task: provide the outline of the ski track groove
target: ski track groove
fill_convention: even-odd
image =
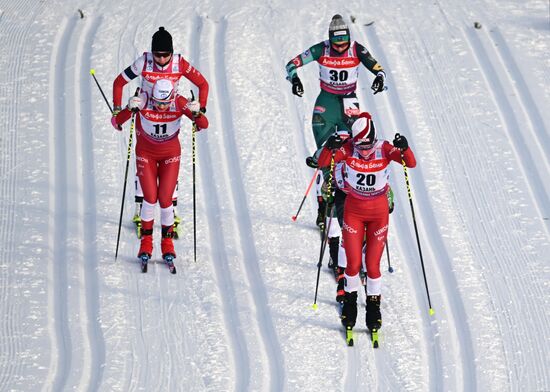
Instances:
[[[545,190],[546,181],[543,180],[545,173],[540,173],[534,160],[529,146],[516,130],[520,128],[520,122],[515,113],[513,104],[496,72],[503,64],[496,64],[496,60],[490,60],[494,58],[499,58],[499,54],[489,47],[490,37],[480,38],[475,31],[465,30],[463,34],[476,58],[500,116],[503,127],[517,158],[518,165],[525,179],[530,194],[545,226],[547,236],[550,236],[550,220],[544,220],[543,217],[550,217],[550,200]],[[502,75],[510,75],[505,68]],[[494,56],[489,55],[492,51]]]
[[[102,380],[106,351],[104,338],[100,323],[99,282],[98,266],[96,205],[97,207],[94,168],[94,155],[92,126],[91,111],[91,79],[88,74],[91,64],[92,43],[102,18],[94,17],[85,18],[83,31],[77,43],[77,52],[75,70],[75,85],[76,94],[75,101],[77,108],[74,115],[80,114],[80,121],[75,120],[76,128],[76,146],[79,150],[76,161],[78,165],[77,172],[78,204],[79,238],[83,238],[80,242],[81,256],[77,261],[80,265],[79,278],[85,288],[80,289],[80,308],[85,310],[85,316],[80,319],[85,340],[85,357],[83,377],[79,389],[84,390],[98,390]]]
[[[17,159],[16,154],[19,136],[17,131],[19,127],[17,105],[1,105],[0,119],[5,126],[5,132],[14,134],[0,138],[1,147],[0,151],[5,152],[0,159],[0,181],[1,187],[0,202],[0,238],[4,248],[0,260],[0,309],[3,316],[0,329],[0,385],[9,386],[16,382],[17,375],[21,375],[22,362],[19,356],[21,349],[18,328],[21,324],[19,310],[13,294],[13,290],[15,279],[10,270],[9,264],[15,254],[14,241],[16,222],[15,210],[13,206],[17,204],[17,196],[16,191],[17,185]],[[18,23],[11,24],[0,19],[1,29],[6,31],[7,41],[6,46],[1,42],[7,53],[17,53],[27,39],[28,31],[28,26],[21,27]],[[19,103],[21,98],[21,86],[20,77],[23,73],[23,67],[24,61],[17,61],[15,65],[6,67],[7,80],[11,81],[11,84],[1,85],[0,92],[2,97],[13,97],[14,102]],[[0,17],[4,16],[2,11]]]
[[[484,33],[484,39],[479,37],[475,31],[463,30],[463,34],[478,64],[484,79],[487,84],[505,131],[513,150],[529,191],[540,214],[547,216],[548,199],[543,191],[542,173],[537,172],[529,148],[516,132],[520,122],[513,110],[513,103],[505,92],[504,81],[500,80],[496,73],[498,67],[505,67],[504,63],[511,62],[510,69],[500,75],[508,75],[508,80],[513,86],[512,79],[517,81],[526,91],[521,94],[517,92],[516,96],[520,96],[522,100],[522,106],[527,110],[530,94],[526,85],[522,82],[518,82],[524,80],[510,55],[498,56],[507,53],[506,45],[500,33],[491,46],[491,37]],[[544,380],[547,372],[545,365],[546,359],[542,350],[533,350],[529,352],[537,356],[538,360],[530,362],[537,364],[535,371],[538,376],[533,379],[525,379],[525,360],[523,356],[516,354],[525,346],[523,337],[516,334],[510,334],[509,339],[504,341],[504,354],[507,359],[506,364],[513,364],[509,377],[509,385],[527,385],[536,389],[541,386],[536,384],[537,380]],[[498,268],[494,269],[494,274],[502,274],[502,270],[509,270],[511,276],[521,277],[520,282],[509,281],[512,285],[517,284],[524,288],[523,293],[527,294],[533,289],[529,284],[534,277],[525,274],[522,266],[530,260],[521,252],[517,253],[522,244],[517,243],[507,244],[510,254],[516,254],[519,260],[515,263],[509,264],[498,261]],[[507,331],[514,331],[522,321],[515,319],[515,315],[523,314],[528,311],[531,317],[543,319],[547,318],[544,312],[530,311],[520,304],[514,298],[495,308],[503,307],[507,310],[505,316],[498,319],[508,326]],[[529,339],[534,339],[533,347],[545,347],[546,331],[533,331],[529,335]],[[509,294],[523,292],[519,289],[498,293],[495,298],[504,300],[508,298]],[[537,117],[536,106],[528,114],[530,121]],[[548,221],[542,221],[548,235]],[[541,321],[538,325],[546,325],[549,323]],[[500,53],[493,53],[499,51],[495,46],[501,46]],[[495,249],[495,255],[502,251]],[[544,295],[537,291],[536,296]],[[525,173],[532,173],[531,178]],[[489,266],[489,270],[493,270],[493,266]],[[495,64],[498,58],[500,64]],[[538,143],[544,143],[539,138]]]
[[[526,145],[534,159],[534,164],[538,171],[541,181],[538,185],[543,185],[534,189],[541,188],[545,189],[546,199],[542,200],[543,206],[539,205],[539,210],[542,216],[542,220],[546,227],[546,234],[550,238],[550,207],[548,207],[548,195],[549,191],[548,182],[543,180],[550,171],[550,159],[545,148],[550,147],[550,136],[546,131],[545,124],[531,93],[529,87],[506,42],[498,28],[493,28],[490,35],[484,30],[485,34],[492,42],[491,48],[498,55],[490,58],[499,60],[500,67],[504,70],[499,75],[506,75],[510,86],[514,93],[509,95],[511,101],[516,99],[517,103],[510,102],[511,107],[521,107],[521,113],[518,113],[518,124],[528,124],[531,135],[534,142]],[[525,121],[519,118],[522,113]],[[535,194],[535,190],[531,189],[531,193]]]
[[[223,132],[224,148],[222,154],[225,158],[226,165],[221,165],[227,169],[228,178],[232,178],[231,191],[235,219],[233,221],[236,227],[240,243],[242,254],[241,264],[246,272],[246,276],[255,308],[258,332],[261,338],[263,349],[269,364],[270,391],[281,391],[285,383],[285,377],[284,362],[280,344],[269,308],[268,295],[258,263],[258,257],[256,249],[247,199],[244,189],[244,183],[242,179],[242,171],[240,167],[239,154],[235,138],[233,117],[230,104],[222,106],[221,102],[231,102],[228,86],[228,76],[225,64],[225,57],[221,56],[215,65],[215,77],[219,93],[217,101],[225,131]],[[226,53],[226,35],[228,19],[224,18],[221,22],[216,34],[217,53]]]
[[[52,59],[50,63],[49,112],[50,123],[49,128],[49,206],[50,216],[49,223],[48,282],[48,296],[49,328],[51,340],[51,351],[50,370],[44,385],[55,391],[64,390],[68,379],[72,358],[72,345],[69,325],[68,306],[66,299],[68,298],[67,245],[65,241],[68,236],[68,230],[65,212],[68,201],[67,189],[68,185],[66,164],[67,154],[67,148],[64,136],[64,111],[66,104],[65,96],[66,86],[64,71],[71,37],[75,29],[76,22],[75,18],[64,18],[61,23],[52,48]]]
[[[217,123],[221,125],[221,121],[213,121],[219,119],[219,115],[214,115],[210,117],[211,126],[205,133],[197,135],[197,161],[200,168],[198,172],[204,190],[203,195],[208,195],[203,200],[206,207],[206,214],[210,248],[210,258],[213,262],[218,288],[224,311],[225,330],[229,338],[233,360],[232,367],[234,375],[234,390],[239,391],[248,390],[251,382],[251,365],[243,326],[239,318],[239,308],[236,302],[237,292],[231,278],[225,235],[221,224],[222,206],[216,185],[212,180],[217,178],[212,162],[212,157],[217,157],[216,150],[213,146],[215,142],[213,125]],[[207,28],[204,33],[208,40],[207,46],[209,59],[213,59],[216,52],[215,43],[216,36]],[[203,34],[203,20],[198,16],[197,28]],[[199,66],[204,62],[197,62]],[[215,96],[214,91],[209,94]],[[213,111],[214,114],[220,111]],[[209,142],[210,138],[214,142]]]
[[[433,304],[433,300],[441,295],[443,301],[448,304],[449,330],[455,337],[451,342],[452,353],[442,352],[440,337],[441,332],[437,322],[428,315],[427,311],[428,307],[423,279],[418,275],[417,295],[421,294],[424,299],[424,305],[419,301],[421,312],[424,317],[425,331],[431,335],[430,340],[434,342],[430,365],[430,376],[431,390],[442,390],[445,377],[445,372],[439,359],[444,356],[448,358],[459,358],[461,369],[448,369],[447,371],[455,375],[455,381],[466,390],[472,390],[476,388],[476,371],[472,337],[467,320],[465,307],[459,293],[448,291],[459,286],[449,255],[443,244],[443,239],[435,218],[434,212],[424,186],[419,186],[426,183],[421,166],[417,166],[414,170],[409,170],[410,181],[413,192],[413,199],[426,269],[427,276],[438,276],[437,280],[428,280],[428,286],[433,286],[431,293],[433,308],[437,309],[437,303]],[[385,97],[392,109],[389,113],[395,128],[414,139],[405,114],[404,107],[399,96],[397,85]],[[410,231],[405,235],[405,229],[397,226],[401,233],[398,237],[400,241],[405,238],[409,246],[402,246],[403,249],[415,249],[409,252],[409,259],[417,263],[416,269],[420,272],[418,247]],[[385,64],[389,64],[383,53],[382,47],[377,36],[371,27],[372,33],[368,33],[370,45],[374,47],[378,58]],[[399,191],[397,195],[402,206],[407,210],[408,200]],[[405,221],[412,227],[413,223],[411,218],[407,216]],[[428,231],[430,235],[430,242],[425,241]],[[448,364],[457,366],[456,360]]]
[[[383,340],[384,334],[382,330],[380,334],[380,349],[373,349],[371,344],[369,331],[365,327],[364,332],[367,339],[368,349],[374,351],[373,355],[368,355],[367,360],[372,362],[372,366],[375,368],[377,376],[376,378],[378,390],[390,390],[398,385],[403,389],[402,381],[395,369],[388,365],[396,360],[389,351],[385,349]],[[364,94],[359,87],[357,90],[357,97],[362,111],[372,112],[376,118],[381,118],[379,110],[373,111],[372,108],[377,108],[374,96],[369,87]],[[360,36],[362,40],[357,40],[369,49],[369,45],[370,39],[367,39],[367,34],[357,28],[352,23],[351,28],[355,36]],[[374,77],[371,72],[362,67],[359,83],[368,86],[370,79],[365,78],[365,74],[370,78]],[[381,51],[383,47],[379,44],[374,55],[378,59],[385,54]],[[382,127],[377,127],[382,132],[390,128]],[[381,136],[390,140],[390,134]],[[378,40],[377,36],[373,33],[375,39]],[[390,227],[392,225],[390,215]],[[381,261],[381,273],[382,271],[382,259]],[[410,281],[413,282],[412,275]],[[382,64],[387,63],[383,60]],[[362,304],[366,306],[366,302]]]

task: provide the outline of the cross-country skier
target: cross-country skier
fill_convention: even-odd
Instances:
[[[183,114],[196,123],[198,130],[205,129],[209,126],[206,116],[200,111],[200,107],[196,101],[189,102],[185,97],[176,94],[174,83],[168,79],[160,79],[155,82],[151,94],[144,92],[137,96],[130,97],[127,108],[112,118],[112,124],[117,129],[132,116],[132,111],[137,112],[135,121],[136,133],[136,161],[137,173],[142,186],[144,198],[141,212],[142,230],[141,243],[138,255],[141,259],[145,255],[147,259],[151,257],[153,250],[153,236],[154,210],[157,200],[160,205],[162,232],[161,249],[163,258],[167,261],[167,256],[176,257],[172,239],[174,219],[172,197],[178,177],[180,165],[181,147],[178,137],[181,125],[181,119]],[[172,263],[171,271],[175,273]]]
[[[341,15],[337,14],[332,17],[328,30],[329,39],[316,44],[292,59],[286,66],[287,78],[292,84],[292,93],[301,97],[304,91],[302,83],[297,73],[297,69],[315,60],[319,65],[319,74],[321,91],[316,100],[313,111],[312,126],[317,149],[321,148],[330,135],[338,129],[349,129],[354,118],[360,113],[358,101],[355,92],[357,85],[360,64],[376,75],[371,87],[374,94],[384,91],[386,75],[381,65],[375,60],[366,47],[359,43],[351,40],[349,29]],[[321,226],[325,224],[325,206],[321,195],[322,177],[320,172],[317,184],[317,193],[319,206],[318,210],[317,225]],[[309,166],[315,167],[318,152],[306,160]]]
[[[181,54],[173,54],[172,35],[162,27],[157,31],[152,35],[151,52],[145,52],[116,77],[113,83],[113,116],[120,112],[124,85],[141,75],[141,90],[149,94],[151,93],[154,82],[162,78],[171,80],[177,89],[181,76],[186,78],[199,88],[199,103],[201,112],[205,114],[209,88],[208,82],[201,73],[192,66],[188,62]],[[138,237],[140,233],[141,222],[139,217],[143,198],[143,194],[137,174],[135,183],[136,189],[135,198],[136,208],[133,220],[138,228]],[[177,185],[173,197],[173,206],[177,206]],[[177,215],[174,207],[176,226],[180,223],[180,219]]]
[[[347,259],[344,284],[345,295],[342,313],[342,324],[350,331],[355,324],[357,315],[357,291],[361,284],[359,275],[364,241],[366,237],[365,267],[367,276],[366,324],[370,331],[376,331],[381,327],[382,319],[380,310],[381,286],[380,260],[383,252],[387,235],[389,218],[389,208],[386,193],[389,186],[389,163],[393,161],[401,163],[402,154],[406,165],[411,168],[416,166],[416,159],[404,136],[396,134],[393,145],[384,140],[378,140],[374,124],[370,114],[366,112],[360,114],[352,127],[352,138],[344,142],[335,136],[328,139],[318,159],[319,168],[329,167],[333,152],[335,162],[342,162],[341,173],[336,175],[336,179],[342,181],[340,188],[347,193],[344,208],[343,237]]]

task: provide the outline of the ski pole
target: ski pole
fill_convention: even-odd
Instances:
[[[332,215],[333,205],[331,205],[329,210],[329,203],[327,202],[325,209],[325,218],[327,215],[327,211],[330,212],[330,216],[328,225],[323,229],[323,240],[321,243],[320,253],[319,260],[317,264],[317,275],[315,292],[314,303],[312,306],[315,311],[318,307],[316,300],[317,301],[318,290],[320,274],[321,267],[325,249],[328,241],[328,235],[330,227],[332,220]],[[333,151],[331,157],[330,168],[327,186],[328,195],[330,197],[332,190],[332,175],[335,163],[335,151]]]
[[[192,169],[193,203],[193,227],[194,249],[194,262],[196,262],[196,250],[197,246],[196,235],[196,138],[197,126],[195,120],[192,123]],[[191,96],[191,101],[195,101],[195,98],[193,90],[190,90]]]
[[[196,234],[196,139],[197,125],[193,120],[192,137],[192,170],[193,192],[193,227],[194,249],[194,262],[196,262],[196,251],[197,247]]]
[[[313,176],[306,191],[301,203],[296,214],[292,216],[292,220],[295,221],[296,221],[299,214],[310,190],[315,179],[319,170],[318,167],[315,171]]]
[[[125,195],[126,190],[128,173],[133,141],[133,133],[135,125],[135,117],[136,113],[135,110],[132,114],[132,116],[129,134],[129,139],[126,164],[124,182],[122,199],[120,213],[118,229],[116,249],[115,256],[115,262],[117,258],[119,246],[122,220],[124,207]],[[140,88],[137,88],[134,96],[138,96]]]
[[[109,108],[110,112],[113,113],[113,110],[106,97],[98,81],[95,76],[95,69],[91,69],[90,72],[94,80],[102,95],[106,103]]]
[[[412,217],[413,221],[418,248],[422,269],[429,307],[429,314],[432,315],[435,313],[434,309],[432,308],[428,286],[425,270],[421,248],[418,231],[413,204],[412,195],[408,174],[407,167],[404,158],[403,151],[401,151],[401,159],[407,188],[408,196],[410,204]]]
[[[391,266],[390,257],[388,242],[387,237],[385,243],[387,257],[388,267],[388,271],[391,273],[395,272],[394,271],[393,267]]]

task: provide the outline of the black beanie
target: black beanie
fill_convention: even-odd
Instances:
[[[169,32],[165,31],[164,27],[159,27],[159,30],[153,34],[151,48],[151,52],[168,52],[173,53],[172,37]]]

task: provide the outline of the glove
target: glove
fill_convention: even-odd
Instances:
[[[206,113],[206,107],[201,107],[200,110],[201,113],[204,114]]]
[[[116,116],[112,116],[111,119],[111,123],[114,128],[119,131],[123,131],[122,130],[121,124],[120,126],[116,121]]]
[[[142,105],[142,98],[139,96],[133,96],[129,98],[128,105],[128,109],[132,111],[138,111]]]
[[[316,158],[314,157],[316,156],[308,156],[306,159],[306,165],[309,167],[314,168],[318,168],[318,163]]]
[[[291,80],[292,86],[292,90],[293,94],[301,98],[304,92],[303,86],[298,76],[294,76]]]
[[[345,141],[338,135],[331,135],[327,140],[325,144],[325,147],[331,150],[338,149],[343,145]]]
[[[198,101],[194,100],[187,102],[187,108],[191,111],[194,116],[197,116],[200,112],[200,105]]]
[[[394,147],[395,147],[401,150],[402,152],[407,150],[408,148],[408,142],[406,138],[398,133],[396,133],[393,143]]]
[[[113,116],[117,116],[120,112],[122,110],[121,106],[114,106],[112,113]]]
[[[378,72],[378,73],[373,82],[371,86],[371,89],[375,92],[372,94],[376,94],[385,90],[384,81],[385,83],[385,73],[383,72]]]

